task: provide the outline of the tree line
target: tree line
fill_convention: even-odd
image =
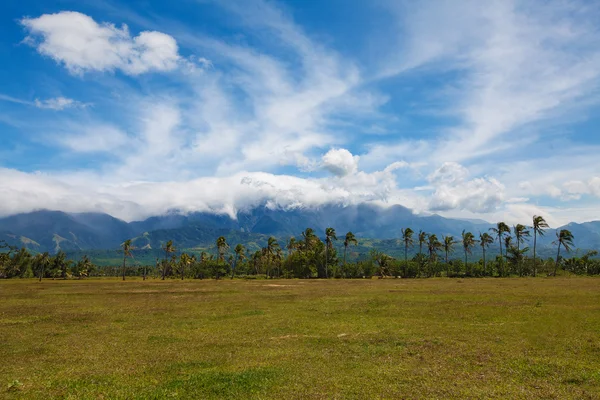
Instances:
[[[575,244],[573,234],[564,228],[555,234],[556,258],[546,260],[537,258],[537,240],[550,228],[542,216],[533,216],[531,227],[519,224],[510,228],[505,222],[499,222],[487,232],[479,233],[477,237],[471,232],[463,231],[460,237],[448,236],[440,237],[423,231],[415,232],[410,228],[402,229],[398,245],[403,248],[404,257],[399,259],[373,249],[365,259],[348,262],[348,254],[359,241],[351,231],[339,239],[334,228],[326,228],[323,241],[312,228],[307,228],[298,238],[292,237],[282,246],[275,237],[270,237],[264,247],[254,252],[249,252],[243,244],[237,244],[232,250],[224,235],[216,239],[214,253],[203,251],[198,254],[178,251],[173,241],[167,241],[162,247],[163,256],[152,266],[131,265],[134,258],[134,243],[131,238],[122,244],[122,265],[114,268],[95,266],[87,255],[76,261],[69,260],[64,252],[60,251],[55,256],[45,253],[32,255],[27,249],[0,244],[6,250],[0,254],[0,278],[29,277],[61,279],[94,276],[118,275],[124,280],[129,276],[141,276],[145,279],[218,279],[239,277],[248,278],[340,278],[393,277],[408,278],[431,277],[491,277],[556,275],[560,269],[577,274],[593,275],[600,274],[600,260],[594,258],[598,253],[592,250],[580,257],[564,258],[564,252],[569,253]],[[475,246],[481,247],[483,257],[478,260],[471,260]],[[498,245],[499,253],[494,259],[487,256],[490,247]],[[343,244],[343,253],[340,260],[335,243]],[[418,250],[413,256],[409,258],[409,251]]]

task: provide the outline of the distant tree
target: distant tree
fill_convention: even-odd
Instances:
[[[189,254],[185,253],[184,253],[180,255],[179,265],[180,265],[181,280],[184,280],[185,273],[186,269],[186,267],[189,267],[192,263],[192,258]]]
[[[536,277],[536,256],[537,238],[538,236],[543,237],[545,234],[545,229],[549,228],[549,226],[543,217],[535,215],[533,218],[534,243],[533,254],[533,276]]]
[[[468,255],[472,253],[472,249],[475,245],[476,243],[475,236],[470,232],[466,232],[464,229],[462,232],[462,243],[464,251],[465,257],[465,268],[469,267],[468,266]]]
[[[449,253],[450,254],[454,252],[454,246],[456,242],[453,236],[448,235],[443,237],[443,247],[445,254],[445,262],[447,270],[447,276],[450,276]]]
[[[218,253],[218,261],[223,262],[224,262],[225,253],[226,253],[229,248],[229,246],[224,236],[220,236],[216,241],[216,245]]]
[[[126,258],[132,256],[131,252],[132,248],[132,241],[133,240],[129,239],[124,242],[123,242],[121,246],[123,251],[123,259],[122,276],[122,280],[125,281],[126,265]]]
[[[168,261],[169,255],[176,252],[176,250],[173,244],[173,240],[168,240],[163,248],[165,252],[165,258],[163,263],[162,274],[162,280],[164,280],[167,272],[167,268],[169,267],[169,263]]]
[[[420,230],[418,235],[419,249],[419,254],[418,261],[419,259],[418,265],[417,276],[419,276],[421,272],[422,263],[424,259],[423,252],[423,245],[426,244],[428,237],[427,233],[421,230]]]
[[[346,269],[346,258],[348,246],[351,244],[358,245],[358,242],[354,234],[350,231],[345,235],[344,246],[344,256],[343,260],[344,272]]]
[[[337,240],[336,232],[334,228],[328,227],[330,228],[326,228],[325,234],[326,238],[325,243],[326,241],[325,252],[325,277],[328,278],[328,262],[329,262],[328,258],[330,249],[333,247],[333,240]]]
[[[51,258],[48,252],[44,252],[36,255],[33,259],[33,264],[34,270],[38,272],[39,281],[41,282],[43,277],[44,277],[46,268],[48,268],[51,262]]]
[[[442,243],[440,242],[435,234],[430,234],[428,237],[427,246],[429,254],[429,262],[431,267],[429,273],[430,277],[434,272],[433,266],[437,263],[437,253],[442,247]]]
[[[402,236],[402,240],[404,244],[404,256],[405,260],[404,271],[404,276],[407,277],[408,271],[408,249],[414,245],[414,241],[413,237],[414,231],[410,228],[403,229],[405,228],[401,229]]]
[[[496,227],[490,229],[496,236],[498,240],[499,244],[500,252],[500,256],[501,270],[500,274],[503,275],[503,269],[504,271],[503,264],[503,259],[502,242],[504,238],[504,233],[509,233],[510,235],[510,229],[506,223],[502,222],[498,222]]]
[[[554,243],[558,245],[557,254],[554,272],[553,276],[556,276],[560,258],[560,252],[561,246],[566,250],[564,251],[570,252],[572,247],[574,246],[574,235],[568,230],[564,229],[556,233],[557,239]]]
[[[281,249],[279,244],[275,237],[270,237],[268,240],[267,245],[265,249],[265,255],[267,259],[268,270],[272,272],[273,262],[277,259]]]
[[[490,246],[489,245],[493,243],[494,241],[493,237],[487,233],[480,233],[480,238],[479,242],[481,247],[482,247],[483,257],[483,273],[485,277],[486,271],[486,248]]]
[[[517,268],[519,271],[519,275],[522,276],[523,274],[523,269],[522,262],[524,253],[521,252],[521,245],[525,243],[526,238],[530,237],[530,232],[525,225],[518,224],[512,228],[515,235],[515,239],[517,247],[517,254],[521,254],[522,256],[518,258],[517,263]]]
[[[233,279],[237,265],[239,261],[245,259],[245,254],[246,248],[241,244],[237,244],[234,250],[235,254],[235,260],[232,269],[231,279]]]

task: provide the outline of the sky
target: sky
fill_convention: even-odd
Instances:
[[[417,213],[527,224],[533,215],[543,215],[552,226],[600,219],[600,53],[600,2],[561,0],[429,0],[417,1],[387,0],[227,0],[127,1],[105,0],[19,0],[0,3],[0,216],[46,208],[71,212],[105,212],[129,222],[172,211],[209,211],[234,215],[237,210],[262,205],[285,208],[330,203],[353,204],[368,202],[386,207],[400,203]]]

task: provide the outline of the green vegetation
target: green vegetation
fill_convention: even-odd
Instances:
[[[225,235],[216,239],[214,251],[199,249],[177,249],[173,240],[168,240],[161,246],[165,256],[160,260],[160,254],[146,248],[136,251],[133,240],[126,240],[121,246],[122,266],[120,270],[123,281],[128,276],[160,276],[163,280],[172,277],[203,279],[209,277],[219,279],[228,276],[263,276],[269,278],[361,278],[376,276],[383,277],[391,276],[406,278],[433,277],[536,276],[538,271],[548,275],[557,275],[559,269],[582,275],[600,275],[600,260],[594,259],[598,251],[589,251],[581,256],[576,254],[571,258],[561,257],[561,248],[570,253],[574,245],[574,236],[569,230],[563,229],[556,232],[556,259],[538,259],[536,251],[536,237],[544,235],[547,225],[542,217],[534,216],[532,228],[534,232],[533,259],[528,256],[530,249],[526,244],[531,235],[528,227],[518,224],[512,229],[502,221],[488,233],[480,233],[478,241],[472,232],[463,231],[459,242],[452,236],[444,236],[441,242],[436,235],[420,231],[418,235],[418,252],[409,260],[408,252],[414,245],[413,232],[410,228],[402,229],[402,238],[387,243],[395,251],[391,255],[377,247],[367,239],[358,240],[351,231],[346,233],[344,241],[336,247],[337,235],[334,228],[326,228],[323,242],[312,228],[307,228],[299,241],[293,237],[288,240],[285,253],[277,238],[269,236],[264,247],[252,246],[252,250],[239,242],[232,251]],[[88,255],[84,254],[74,261],[61,251],[52,257],[47,253],[32,256],[27,249],[0,244],[8,250],[0,254],[0,278],[26,277],[57,278],[117,275],[116,263],[98,267],[93,265]],[[499,253],[495,260],[488,260],[489,248],[495,241],[493,234],[497,240]],[[463,246],[464,260],[449,258],[459,243]],[[364,253],[348,254],[349,245],[363,246]],[[479,246],[483,257],[475,261],[469,257]],[[132,268],[127,266],[127,259],[134,260]],[[344,250],[342,261],[337,257],[340,250]],[[440,263],[440,252],[445,256]],[[403,257],[393,257],[403,253]]]
[[[149,398],[358,398],[525,398],[598,399],[600,391],[600,323],[598,278],[585,277],[522,279],[241,280],[161,280],[159,276],[155,279],[128,278],[124,283],[118,278],[75,280],[0,280],[0,398],[144,399]]]

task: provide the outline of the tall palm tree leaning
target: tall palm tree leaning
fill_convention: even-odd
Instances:
[[[407,228],[405,229],[401,229],[402,236],[402,240],[404,244],[404,254],[405,258],[404,271],[404,276],[407,277],[408,265],[408,248],[413,246],[414,242],[413,237],[414,232],[411,228]]]
[[[472,254],[472,249],[475,245],[476,243],[475,236],[470,232],[466,232],[464,229],[462,232],[462,241],[465,257],[465,269],[467,269],[468,263],[468,254]]]
[[[533,220],[534,241],[533,254],[533,276],[536,277],[536,252],[537,238],[538,236],[543,237],[545,234],[545,229],[549,228],[548,224],[542,216],[534,215]]]
[[[126,258],[131,256],[132,243],[132,239],[129,239],[122,243],[123,255],[123,261],[122,276],[122,280],[125,281],[126,262]]]
[[[574,244],[573,245],[574,235],[568,230],[564,229],[556,233],[557,239],[553,244],[558,244],[558,248],[554,272],[554,276],[556,276],[560,257],[560,253],[561,245],[567,252],[571,252],[570,251]]]
[[[450,273],[450,269],[449,262],[448,258],[449,254],[454,252],[454,246],[456,242],[453,236],[448,235],[443,237],[443,246],[445,253],[445,260],[447,271],[447,277],[449,277]]]
[[[420,257],[419,261],[417,265],[418,265],[417,278],[420,274],[421,264],[422,255],[423,257],[422,248],[423,246],[427,241],[428,236],[426,232],[420,230],[418,235],[419,247],[419,253]]]
[[[497,237],[499,243],[500,251],[500,257],[501,267],[500,274],[502,277],[503,273],[503,261],[502,242],[504,233],[510,233],[510,229],[506,223],[502,222],[498,222],[496,227],[494,228],[490,228],[490,229]]]
[[[325,234],[326,234],[325,258],[325,277],[328,278],[328,252],[329,250],[332,246],[332,240],[337,240],[337,238],[336,233],[334,228],[328,227],[330,228],[326,228]]]
[[[271,267],[271,261],[275,259],[276,254],[280,251],[280,246],[278,242],[275,237],[269,237],[267,244],[266,251],[267,260],[269,272],[272,268]]]
[[[346,261],[347,249],[350,244],[358,245],[358,242],[354,234],[350,231],[345,235],[344,246],[344,260],[343,258],[344,274],[346,270]]]
[[[177,250],[174,247],[173,242],[174,241],[170,240],[164,245],[166,246],[162,248],[165,252],[165,257],[163,267],[162,276],[162,280],[164,280],[166,275],[166,271],[169,254],[173,253]]]
[[[429,260],[430,264],[437,262],[437,251],[442,247],[442,243],[440,242],[435,234],[432,234],[428,236],[428,240],[427,244],[429,253]],[[435,272],[432,267],[431,269],[430,267],[430,274],[435,273]]]
[[[237,269],[237,264],[239,260],[243,260],[245,258],[245,254],[246,248],[241,244],[237,244],[234,250],[236,256],[235,257],[234,265],[232,267],[232,272],[231,279],[235,278],[234,277],[236,267]]]
[[[518,224],[512,228],[514,233],[517,245],[517,251],[520,255],[521,244],[524,244],[526,238],[530,237],[530,232],[525,225]],[[523,269],[521,263],[521,256],[519,256],[518,263],[519,275],[522,276],[523,274]],[[528,249],[524,249],[525,252]]]
[[[488,246],[494,242],[494,241],[493,237],[487,233],[480,233],[480,240],[479,242],[483,252],[483,274],[485,277],[486,273],[486,247],[490,247]]]

